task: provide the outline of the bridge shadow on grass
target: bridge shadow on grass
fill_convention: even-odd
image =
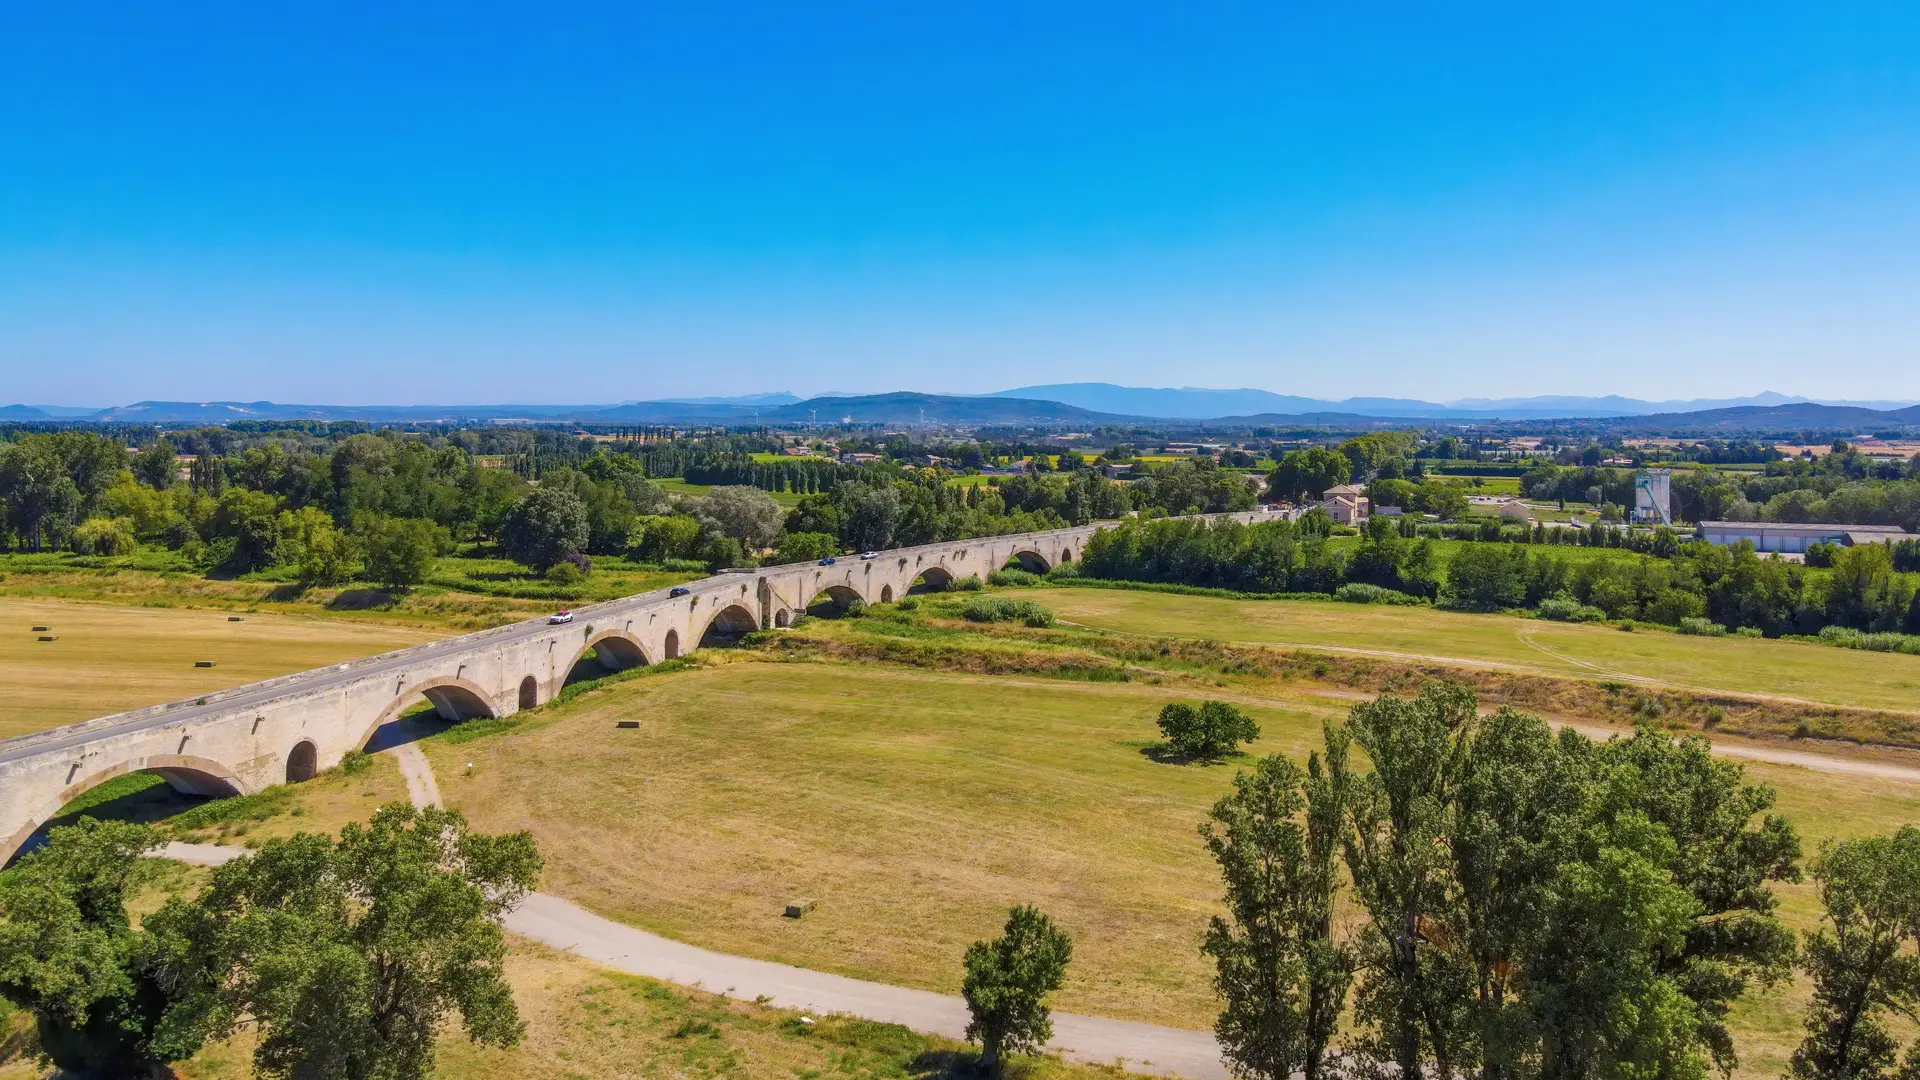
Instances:
[[[370,754],[417,742],[465,721],[447,721],[441,718],[432,704],[422,701],[415,707],[377,728],[363,749]]]
[[[102,783],[70,802],[32,834],[16,854],[15,858],[44,846],[49,830],[76,825],[82,818],[89,817],[104,821],[120,821],[146,824],[162,822],[212,801],[209,797],[186,794],[176,791],[156,772],[134,772]]]

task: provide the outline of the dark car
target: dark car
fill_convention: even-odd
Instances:
[[[687,587],[675,587],[670,590],[669,595],[670,598],[679,597],[689,595],[690,591]]]
[[[830,556],[820,559],[818,565],[827,566],[835,565],[837,561],[835,557]]]

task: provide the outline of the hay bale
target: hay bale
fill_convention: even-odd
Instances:
[[[57,635],[40,635],[38,641],[42,642],[50,642],[57,641],[58,639]]]
[[[814,910],[818,904],[811,898],[798,898],[788,902],[784,911],[784,916],[791,919],[798,919]]]
[[[37,625],[32,627],[31,626],[31,631],[37,633],[51,631],[51,626]]]
[[[617,729],[637,729],[640,725],[638,721],[634,720],[621,720],[616,723]]]
[[[226,621],[233,622],[239,622],[243,621],[243,617],[239,616],[229,616]]]
[[[211,668],[215,667],[215,661],[203,660],[201,661],[195,661],[195,668]]]

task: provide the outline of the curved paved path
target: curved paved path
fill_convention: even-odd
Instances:
[[[605,919],[563,899],[535,892],[502,921],[511,932],[615,969],[748,1001],[761,999],[782,1008],[854,1015],[954,1039],[964,1038],[969,1013],[960,997],[878,983],[706,950]],[[1228,1080],[1217,1042],[1208,1032],[1057,1012],[1053,1014],[1054,1036],[1048,1046],[1072,1061],[1119,1065],[1131,1071],[1194,1080]],[[415,806],[439,804],[437,784],[425,754],[411,742],[392,747]],[[247,853],[243,848],[174,842],[157,851],[158,856],[201,865],[219,865]]]

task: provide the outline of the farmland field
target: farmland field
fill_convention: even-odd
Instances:
[[[714,485],[694,484],[679,478],[652,478],[648,482],[671,494],[693,497],[704,496],[713,490]],[[803,496],[792,492],[768,492],[783,508],[797,506]]]
[[[0,739],[146,705],[156,704],[419,643],[441,635],[429,630],[312,617],[253,613],[231,623],[225,610],[146,608],[0,598],[0,685],[7,686],[7,704],[0,712]],[[42,642],[32,626],[49,626],[56,641]],[[215,661],[213,668],[195,668],[195,661]]]
[[[1790,697],[1824,703],[1900,711],[1920,710],[1920,657],[1839,649],[1817,644],[1742,638],[1689,637],[1645,628],[1631,634],[1607,627],[1413,608],[1288,601],[1245,601],[1122,590],[1058,589],[1047,591],[1043,601],[1064,620],[1086,626],[1132,633],[1268,644],[1337,648],[1372,653],[1500,665],[1542,673],[1595,678],[1649,679],[1678,686]],[[1570,553],[1605,549],[1567,548]]]

